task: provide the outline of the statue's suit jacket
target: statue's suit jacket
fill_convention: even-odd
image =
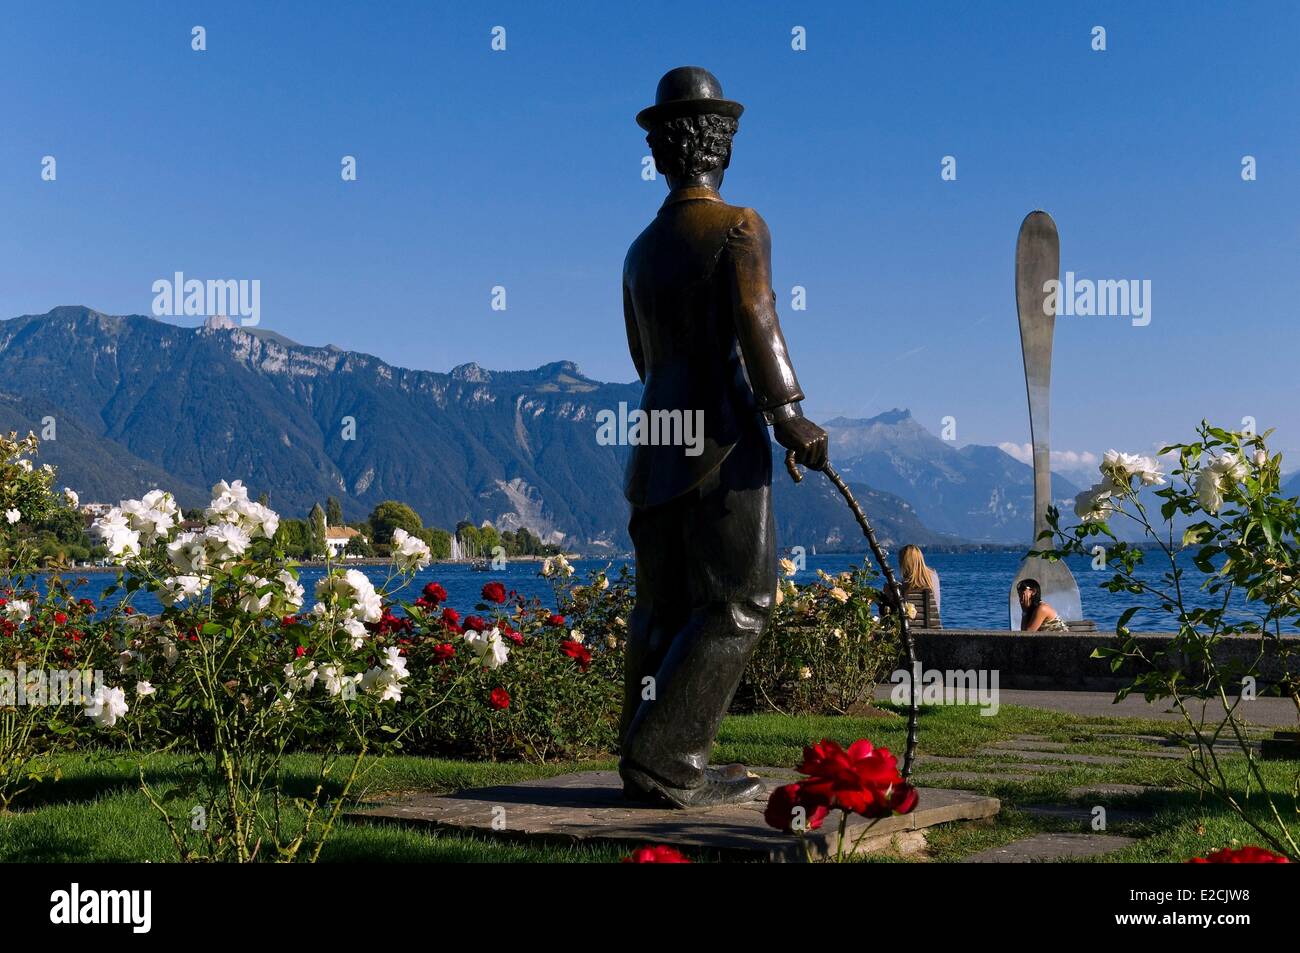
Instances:
[[[770,233],[755,210],[727,205],[713,188],[694,186],[671,191],[654,221],[634,240],[625,260],[623,279],[624,310],[630,353],[644,386],[642,411],[703,411],[703,451],[697,456],[686,455],[684,446],[633,445],[627,466],[624,493],[635,506],[654,506],[676,498],[704,483],[740,441],[768,441],[763,412],[803,399],[778,322],[771,282]]]

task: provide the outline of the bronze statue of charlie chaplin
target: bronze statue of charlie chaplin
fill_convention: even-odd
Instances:
[[[627,646],[620,769],[626,797],[688,807],[750,800],[762,786],[739,765],[711,769],[707,763],[714,737],[775,603],[776,554],[771,495],[772,453],[768,431],[805,466],[819,470],[826,464],[827,434],[802,416],[800,389],[775,312],[768,227],[755,210],[727,204],[719,194],[743,106],[724,98],[719,81],[705,69],[681,66],[659,80],[655,103],[636,116],[670,192],[656,217],[630,246],[623,272],[624,310],[630,354],[644,386],[641,410],[703,415],[703,440],[690,446],[634,444],[626,470],[625,493],[633,508],[629,528],[636,552],[637,587]]]

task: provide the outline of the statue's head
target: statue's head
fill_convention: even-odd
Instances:
[[[720,83],[710,72],[698,67],[679,67],[664,75],[658,85],[655,104],[637,113],[637,122],[648,132],[647,139],[659,171],[668,178],[670,186],[701,179],[717,185],[730,161],[732,141],[744,106],[723,97]]]

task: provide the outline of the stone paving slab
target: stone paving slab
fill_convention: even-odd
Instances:
[[[1068,747],[1067,743],[1051,741],[1044,738],[1019,735],[1007,740],[1001,740],[991,743],[988,747],[1050,751],[1063,751]]]
[[[1059,860],[1090,857],[1110,852],[1137,843],[1134,838],[1108,834],[1040,833],[1004,846],[990,849],[962,858],[959,863],[1017,863],[1050,862]]]
[[[567,842],[612,843],[632,848],[648,844],[665,844],[679,848],[711,850],[730,857],[776,860],[803,860],[804,847],[797,838],[768,827],[763,818],[767,797],[744,804],[682,810],[624,802],[619,777],[615,771],[584,771],[559,776],[438,795],[420,791],[365,804],[347,814],[352,819],[401,822],[480,834]],[[869,822],[854,815],[848,825],[849,842],[863,834],[862,852],[887,849],[911,850],[924,842],[924,829],[944,823],[993,817],[1001,809],[999,799],[967,791],[919,787],[920,803],[913,813],[877,820],[864,835]],[[824,857],[834,847],[838,814],[821,829],[805,835],[814,857]],[[766,793],[789,779],[762,777]]]
[[[1017,809],[1033,816],[1058,820],[1069,823],[1078,824],[1080,828],[1090,831],[1094,817],[1092,807],[1056,804],[1021,804]],[[1106,807],[1106,824],[1135,822],[1150,819],[1151,812],[1139,809],[1119,807]]]
[[[1129,762],[1130,758],[1107,755],[1085,754],[1075,754],[1058,751],[1038,751],[1009,748],[984,748],[975,753],[981,756],[992,757],[1004,757],[1008,756],[1022,758],[1026,760],[1050,760],[1067,762],[1075,764],[1123,764]]]
[[[1014,705],[1063,712],[1086,718],[1132,718],[1183,723],[1183,715],[1166,700],[1149,703],[1140,694],[1133,694],[1115,703],[1115,693],[1106,691],[1074,691],[1011,689],[1003,687],[999,693],[1000,705]],[[1294,729],[1296,722],[1295,705],[1287,698],[1268,696],[1252,700],[1246,714],[1253,726]],[[1224,719],[1224,708],[1218,701],[1189,701],[1188,710],[1203,724],[1212,725]],[[887,684],[878,689],[877,697],[887,701],[894,686]],[[1098,730],[1113,730],[1119,726],[1112,724]]]
[[[1132,734],[1109,732],[1088,732],[1093,738],[1126,743],[1141,742],[1158,745],[1168,745],[1176,742],[1168,735]]]
[[[1140,734],[1128,734],[1101,732],[1094,734],[1095,738],[1113,742],[1119,747],[1141,743],[1145,743],[1164,749],[1176,749],[1182,757],[1186,752],[1186,746],[1180,737]],[[1235,740],[1221,738],[1213,747],[1216,755],[1220,757],[1237,755],[1241,755],[1241,748]],[[1258,752],[1262,740],[1247,738],[1247,746]],[[1145,754],[1154,753],[1149,749],[1139,752]],[[1135,750],[1130,748],[1122,750]]]
[[[927,776],[926,780],[932,781],[936,783],[945,783],[955,781],[983,781],[999,783],[1033,783],[1042,777],[1029,774],[996,774],[974,771],[957,771],[939,771]]]
[[[1004,762],[981,766],[974,766],[969,759],[946,759],[931,771],[927,768],[927,764],[935,764],[935,762],[920,762],[919,766],[927,769],[927,774],[946,774],[945,767],[962,770],[968,769],[981,773],[987,773],[991,776],[996,776],[998,772],[1019,773],[1027,772],[1044,773],[1067,771],[1074,769],[1070,765],[1023,762]]]
[[[1138,795],[1154,791],[1165,790],[1160,788],[1146,785],[1119,783],[1099,783],[1095,784],[1072,787],[1067,792],[1068,797],[1080,799],[1097,796]]]

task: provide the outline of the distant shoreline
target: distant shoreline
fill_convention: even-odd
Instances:
[[[391,558],[383,557],[358,557],[341,560],[306,560],[294,561],[295,566],[307,568],[323,568],[328,565],[349,567],[356,566],[382,566],[391,564]],[[44,569],[39,571],[46,575],[59,571],[69,575],[106,574],[117,574],[123,567],[113,566],[74,566],[64,570]],[[529,555],[507,557],[507,561],[513,563],[533,562],[540,563],[551,557],[535,556]],[[474,561],[468,560],[434,559],[429,565],[459,565],[472,566]],[[604,557],[564,554],[566,559],[573,560],[600,559]],[[616,556],[611,558],[632,558],[629,556]]]

